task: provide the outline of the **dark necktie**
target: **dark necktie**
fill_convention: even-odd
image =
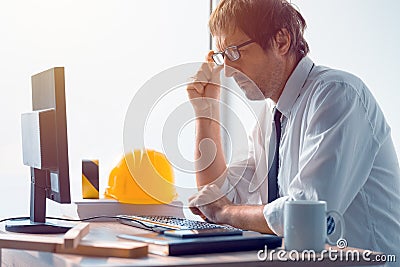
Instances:
[[[275,151],[272,164],[268,174],[268,203],[272,202],[273,201],[279,197],[278,184],[277,180],[279,168],[279,148],[281,136],[281,112],[275,108],[274,115],[274,122],[276,137]],[[272,141],[272,135],[271,137],[271,141]],[[271,142],[270,143],[271,146]]]

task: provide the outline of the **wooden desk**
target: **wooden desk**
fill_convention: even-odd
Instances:
[[[2,249],[2,266],[75,266],[236,266],[240,267],[247,266],[319,266],[359,266],[376,265],[376,263],[363,261],[357,262],[331,261],[328,258],[323,261],[309,261],[295,262],[281,261],[276,257],[271,261],[260,261],[257,256],[257,251],[241,252],[214,254],[204,254],[188,256],[173,257],[171,256],[167,257],[150,254],[144,258],[133,259],[98,257],[90,257],[44,252],[31,251],[8,249]],[[136,234],[148,232],[145,230],[139,229],[113,222],[94,222],[90,224],[90,233],[84,238],[90,240],[97,240],[118,241],[117,234]]]

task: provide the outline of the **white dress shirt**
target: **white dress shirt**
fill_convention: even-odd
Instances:
[[[388,254],[395,254],[400,261],[400,176],[399,165],[390,133],[390,129],[378,104],[366,86],[359,78],[345,72],[314,65],[310,58],[306,57],[301,60],[288,80],[276,107],[282,114],[282,136],[279,151],[279,165],[278,184],[281,197],[267,204],[268,185],[267,174],[273,158],[275,140],[270,141],[272,129],[272,106],[266,107],[250,137],[250,152],[247,160],[235,163],[229,166],[228,176],[221,188],[235,204],[265,204],[264,215],[271,229],[279,236],[283,236],[283,209],[285,201],[305,199],[322,200],[326,201],[328,210],[335,210],[343,214],[346,226],[345,238],[350,246],[384,252]]]

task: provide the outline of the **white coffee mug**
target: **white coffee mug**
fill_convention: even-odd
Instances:
[[[326,242],[332,245],[336,245],[336,242],[332,242],[327,234],[327,220],[328,216],[335,215],[334,217],[338,218],[341,228],[340,239],[343,238],[345,231],[345,226],[343,216],[335,211],[326,212],[327,206],[326,201],[304,200],[298,200],[294,201],[286,201],[284,207],[284,242],[285,250],[296,250],[300,251],[307,250],[312,250],[316,252],[321,252],[325,247]],[[335,227],[338,227],[338,221],[335,219]]]

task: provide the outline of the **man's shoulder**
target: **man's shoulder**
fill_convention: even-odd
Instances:
[[[355,75],[345,71],[325,67],[321,66],[317,66],[312,74],[313,78],[313,81],[310,86],[307,99],[307,102],[309,106],[309,111],[324,110],[328,107],[332,107],[332,112],[342,112],[347,114],[351,111],[355,114],[365,114],[364,116],[373,129],[375,136],[378,136],[378,129],[382,133],[379,136],[386,136],[389,131],[389,128],[387,124],[382,111],[373,95],[369,89],[361,79]]]
[[[335,69],[323,66],[315,66],[312,71],[310,75],[310,81],[308,91],[309,89],[309,97],[314,98],[321,98],[329,97],[329,95],[334,98],[341,96],[345,97],[349,99],[359,98],[362,102],[367,101],[371,101],[373,98],[368,88],[364,82],[357,76],[349,72],[337,69]]]
[[[313,71],[312,76],[315,81],[315,83],[320,85],[339,84],[346,84],[356,88],[362,86],[364,87],[364,84],[362,80],[357,76],[349,72],[343,70],[335,69],[323,66],[316,66],[314,70]]]

